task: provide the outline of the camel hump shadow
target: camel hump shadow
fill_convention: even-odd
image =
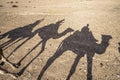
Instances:
[[[108,35],[102,35],[102,40],[100,44],[96,43],[99,40],[95,39],[95,38],[92,33],[89,29],[88,27],[89,25],[88,23],[86,27],[85,25],[81,30],[81,31],[78,30],[76,31],[71,35],[64,39],[61,43],[53,56],[49,58],[45,65],[42,69],[37,79],[37,80],[41,80],[41,79],[45,72],[56,59],[62,55],[65,51],[69,50],[75,53],[76,55],[77,53],[77,57],[76,57],[74,62],[73,65],[72,65],[69,73],[66,80],[70,80],[71,77],[75,71],[78,63],[82,56],[83,58],[86,53],[87,59],[87,80],[92,80],[92,60],[94,59],[92,59],[95,53],[99,54],[103,54],[106,50],[106,48],[107,48],[109,44],[109,40],[112,39],[112,36]]]

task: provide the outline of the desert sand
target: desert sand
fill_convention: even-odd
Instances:
[[[38,80],[39,75],[43,73],[42,77],[39,80],[66,80],[70,71],[77,56],[78,55],[69,50],[65,51],[61,56],[57,57],[54,58],[56,58],[49,67],[47,66],[48,67],[44,73],[42,71],[46,64],[48,65],[51,64],[46,62],[54,55],[58,48],[61,43],[68,37],[74,34],[77,30],[81,31],[83,27],[89,24],[89,29],[92,33],[94,37],[98,40],[97,44],[101,43],[102,37],[102,35],[109,35],[113,37],[109,41],[109,46],[106,48],[104,53],[100,54],[94,53],[92,66],[92,70],[91,72],[92,78],[88,80],[120,80],[120,52],[118,48],[120,47],[119,43],[120,41],[120,1],[118,0],[59,0],[5,0],[0,0],[0,34],[1,36],[6,33],[8,32],[8,33],[4,38],[0,39],[0,45],[3,46],[4,54],[6,58],[7,56],[9,61],[13,63],[17,63],[21,60],[21,66],[18,68],[14,68],[7,64],[0,66],[9,71],[13,73],[17,73],[21,70],[30,62],[30,63],[26,68],[22,74],[16,79],[15,79],[9,75],[5,74],[6,75],[0,74],[0,80]],[[90,70],[87,66],[88,61],[86,57],[86,53],[78,62],[77,66],[74,69],[76,70],[70,78],[70,80],[87,80],[88,76],[87,78],[87,73],[88,73],[87,69]],[[47,36],[56,35],[51,33],[58,29],[55,28],[50,29],[50,28],[41,29],[46,26],[51,27],[58,24],[60,26],[58,30],[58,34],[63,33],[67,28],[75,30],[71,32],[66,32],[66,34],[58,37],[56,38],[49,38],[44,40],[42,46],[42,43],[38,45],[37,45],[41,40],[42,42],[41,34],[43,38],[44,37]],[[4,46],[3,45],[6,41],[11,40],[9,43]],[[64,19],[64,21],[60,23],[55,23],[62,20]],[[29,26],[34,27],[29,30],[29,28],[24,28],[27,27],[31,27]],[[29,56],[25,56],[28,52]],[[45,30],[46,34],[44,36],[44,32]],[[35,56],[39,54],[40,53],[40,55],[36,57]],[[45,45],[44,49],[41,48]],[[39,33],[43,31],[43,33],[39,34]],[[34,35],[32,37],[32,32]],[[34,34],[34,32],[38,32],[36,33]],[[41,53],[39,52],[43,50]],[[24,43],[21,45],[19,44]],[[24,58],[23,60],[20,59]],[[89,50],[88,53],[90,53]]]

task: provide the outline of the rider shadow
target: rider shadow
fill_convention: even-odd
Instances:
[[[20,66],[22,61],[36,48],[37,48],[41,43],[42,47],[39,53],[25,66],[17,73],[17,76],[21,76],[29,65],[44,51],[46,44],[47,41],[52,38],[55,39],[57,39],[63,36],[69,32],[72,32],[74,30],[70,28],[68,28],[62,32],[60,33],[58,33],[58,30],[60,26],[64,21],[64,19],[59,21],[54,24],[53,23],[38,29],[35,31],[34,30],[34,34],[38,34],[38,35],[41,39],[42,40],[38,42],[29,52],[16,63],[12,63],[14,67],[19,68],[19,66]]]
[[[71,77],[74,73],[76,69],[77,65],[78,64],[80,59],[86,54],[87,58],[87,80],[92,80],[92,67],[93,55],[94,57],[95,53],[100,54],[104,53],[109,44],[109,41],[112,37],[109,35],[102,35],[102,40],[100,44],[95,43],[98,41],[94,38],[94,37],[91,31],[90,32],[88,27],[89,25],[86,26],[81,29],[81,31],[77,31],[75,32],[71,35],[62,41],[60,45],[55,53],[52,57],[50,57],[46,63],[46,64],[42,69],[37,79],[37,80],[41,80],[41,79],[45,72],[56,59],[62,55],[65,51],[69,50],[75,53],[76,55],[77,53],[77,56],[74,61],[74,62],[71,67],[71,69],[68,75],[66,80],[70,80]]]

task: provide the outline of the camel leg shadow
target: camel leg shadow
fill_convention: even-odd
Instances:
[[[11,40],[9,40],[6,42],[0,45],[1,48],[3,48],[8,45],[14,41],[12,38]]]
[[[18,49],[29,40],[33,37],[31,37],[29,38],[24,41],[13,50],[7,57],[8,59],[13,53],[14,52]]]
[[[60,48],[62,49],[57,50],[55,54],[50,58],[48,60],[46,63],[46,64],[43,68],[38,77],[37,80],[41,80],[41,79],[45,72],[56,59],[62,55],[62,53],[66,51],[67,50]]]
[[[17,68],[19,68],[20,65],[21,67],[21,63],[30,53],[40,45],[42,41],[41,41],[33,47],[29,52],[16,63],[13,63],[13,66]]]
[[[19,39],[8,46],[3,49],[4,50],[5,50],[14,44],[18,42],[24,38],[21,38]]]
[[[92,80],[92,65],[93,59],[92,52],[91,54],[87,54],[87,80]]]
[[[43,41],[39,42],[33,49],[35,48],[42,42],[42,46],[41,50],[29,63],[20,70],[17,74],[17,76],[21,76],[29,65],[42,53],[44,51],[46,43],[47,40],[45,40]],[[17,63],[18,65],[17,67],[21,65],[18,64],[21,64],[21,61],[24,59],[20,59],[22,60]],[[26,57],[28,55],[27,53]],[[25,57],[24,56],[24,58],[25,58]]]
[[[82,58],[80,57],[84,57],[80,55],[76,55],[78,56],[76,57],[74,62],[68,75],[66,80],[70,80],[71,77],[74,73],[78,64],[80,59]]]

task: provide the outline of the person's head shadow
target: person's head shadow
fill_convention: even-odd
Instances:
[[[37,80],[41,80],[41,79],[45,72],[54,61],[59,57],[66,51],[69,50],[75,53],[76,55],[77,53],[77,57],[76,57],[74,62],[68,75],[66,80],[70,80],[71,77],[74,73],[76,69],[77,65],[78,64],[80,59],[82,58],[80,57],[84,57],[85,53],[87,57],[87,80],[92,80],[92,59],[95,53],[101,54],[104,53],[109,44],[109,41],[112,37],[109,35],[102,35],[102,40],[100,44],[95,43],[98,41],[94,38],[94,37],[91,31],[90,32],[88,27],[89,25],[86,26],[85,26],[80,30],[82,31],[76,31],[71,35],[62,41],[58,48],[53,56],[49,58],[45,65],[42,69],[37,79]]]
[[[32,31],[34,27],[38,25],[42,20],[43,22],[43,19],[39,20],[38,20],[31,24],[29,24],[25,26],[16,28],[5,33],[0,35],[0,39],[2,39],[6,37],[9,39],[9,40],[2,44],[0,46],[3,48],[8,45],[12,43],[13,42],[15,43],[25,38],[29,38],[34,36],[32,35],[34,35]],[[16,42],[13,41],[17,40]]]

